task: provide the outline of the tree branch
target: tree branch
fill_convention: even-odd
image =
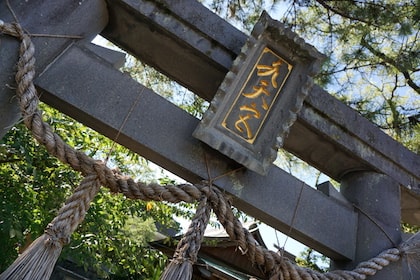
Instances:
[[[0,164],[10,163],[17,162],[21,161],[21,159],[7,159],[5,160],[0,160]]]
[[[316,0],[316,2],[317,2],[326,9],[332,12],[341,16],[341,17],[356,21],[362,22],[377,27],[374,23],[361,18],[358,18],[345,13],[329,5],[323,0]]]
[[[348,67],[346,66],[340,69],[328,72],[322,73],[319,75],[330,75],[335,74],[349,70],[357,70],[366,67],[375,67],[379,65],[383,65],[380,63],[368,63],[370,64],[359,65]]]
[[[392,66],[402,73],[408,85],[415,91],[420,94],[420,86],[415,83],[406,69],[402,67],[394,60],[378,50],[377,50],[366,41],[365,37],[362,37],[361,41],[361,45],[369,50],[372,54],[376,56],[382,60],[386,63]]]

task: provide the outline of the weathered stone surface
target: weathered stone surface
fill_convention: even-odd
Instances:
[[[38,34],[79,36],[83,39],[68,38],[62,37],[61,38],[55,37],[32,36],[32,40],[36,49],[36,70],[39,75],[68,45],[76,41],[81,42],[90,42],[106,25],[108,21],[108,15],[105,2],[101,0],[83,1],[63,0],[65,1],[49,1],[35,0],[33,1],[15,1],[11,2],[12,7],[18,19],[21,26],[28,32],[32,34]],[[0,36],[0,139],[14,125],[19,118],[20,114],[16,99],[14,99],[14,89],[15,85],[14,78],[18,57],[19,43],[16,38],[9,36]],[[0,1],[0,19],[6,22],[14,22],[14,19],[6,4],[6,1]]]
[[[352,259],[354,252],[356,215],[352,208],[333,200],[280,169],[272,165],[267,176],[263,176],[244,169],[231,173],[240,166],[230,159],[210,149],[191,135],[200,121],[133,80],[127,75],[120,72],[85,47],[72,46],[36,80],[36,85],[43,90],[42,99],[49,104],[163,167],[191,182],[195,182],[208,178],[208,169],[212,178],[229,173],[213,183],[232,195],[233,204],[250,215],[284,232],[291,232],[291,236],[329,256],[338,259]],[[337,228],[337,224],[345,216],[346,224]],[[128,112],[131,112],[120,132],[122,122],[126,119]],[[294,211],[299,200],[298,212]]]
[[[210,101],[216,93],[217,89],[232,65],[247,37],[242,33],[195,1],[175,1],[163,0],[158,4],[148,1],[126,0],[117,0],[109,3],[111,18],[109,25],[102,33],[106,38],[128,50],[136,56],[178,81],[202,97]],[[284,142],[284,148],[338,181],[348,173],[357,170],[376,171],[383,172],[398,182],[402,187],[402,194],[403,220],[415,224],[420,224],[420,220],[412,212],[419,211],[420,183],[420,156],[413,153],[384,133],[380,129],[319,87],[315,85],[306,99],[296,121]],[[416,203],[407,202],[414,199]]]

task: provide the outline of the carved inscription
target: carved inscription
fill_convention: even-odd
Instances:
[[[225,128],[249,143],[253,144],[267,117],[274,102],[279,94],[289,75],[293,67],[292,65],[265,46],[248,77],[238,94],[234,102],[228,111],[221,124]]]

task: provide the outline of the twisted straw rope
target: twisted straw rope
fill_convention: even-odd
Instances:
[[[180,241],[177,246],[176,252],[173,261],[178,262],[182,262],[185,260],[195,263],[197,260],[197,254],[201,246],[202,239],[204,235],[205,230],[210,218],[211,209],[207,203],[208,199],[207,196],[203,196],[197,208],[196,213],[187,231],[184,236]]]
[[[84,218],[90,206],[90,203],[99,191],[100,185],[96,173],[85,177],[81,182],[74,192],[65,203],[65,205],[60,209],[58,214],[48,226],[45,232],[50,238],[49,242],[52,243],[58,242],[62,245],[67,245],[70,241],[70,237],[79,224]]]
[[[84,199],[90,195],[94,195],[101,184],[107,187],[113,192],[120,192],[129,198],[146,200],[165,201],[176,203],[181,201],[194,202],[205,196],[208,200],[218,219],[232,240],[236,241],[241,250],[247,254],[251,262],[262,267],[272,279],[299,280],[303,279],[340,280],[366,279],[366,277],[374,274],[388,264],[399,260],[404,251],[397,248],[387,250],[376,257],[366,262],[362,262],[354,271],[333,271],[324,274],[294,265],[288,260],[275,253],[260,246],[249,231],[243,228],[239,220],[234,216],[230,204],[219,189],[211,187],[207,183],[194,185],[188,184],[162,186],[154,183],[148,184],[141,182],[136,182],[132,179],[111,170],[102,163],[94,160],[83,153],[74,149],[65,143],[52,129],[48,124],[42,121],[42,114],[38,107],[38,98],[33,81],[35,74],[35,60],[34,56],[35,48],[29,37],[17,23],[6,24],[0,20],[0,32],[16,37],[21,41],[20,50],[20,55],[16,77],[17,88],[16,92],[20,105],[25,125],[31,130],[35,139],[46,147],[49,153],[83,174],[90,183],[80,187],[69,203]],[[61,225],[63,218],[70,217],[69,207],[61,211],[55,221],[56,227],[46,229],[51,231],[66,230],[74,230],[74,225],[70,226]],[[72,216],[75,224],[84,214]],[[60,242],[66,242],[65,233]],[[90,189],[91,180],[96,181]]]
[[[187,231],[178,244],[173,258],[162,274],[160,280],[187,279],[192,279],[193,264],[197,261],[198,250],[199,251],[206,227],[210,218],[211,209],[208,203],[208,197],[203,195],[197,208],[196,213]]]

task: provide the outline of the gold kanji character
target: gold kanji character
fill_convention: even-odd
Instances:
[[[269,108],[269,104],[267,104],[267,102],[263,96],[262,98],[262,102],[261,106],[266,112]]]
[[[244,105],[240,107],[241,112],[242,111],[246,111],[250,112],[254,114],[252,117],[259,119],[261,115],[257,108],[257,106],[255,102],[254,102],[250,104],[252,105]]]
[[[253,137],[253,132],[252,134],[251,128],[248,122],[247,122],[252,116],[248,114],[249,115],[241,116],[243,115],[239,115],[239,120],[235,122],[235,127],[239,132],[248,134],[247,135],[247,138],[250,139]]]
[[[271,76],[271,82],[274,88],[277,88],[278,86],[277,82],[277,78],[279,74],[279,70],[280,66],[284,63],[280,60],[273,62],[271,66],[267,65],[257,65],[257,75],[260,76]]]
[[[263,94],[267,96],[270,96],[270,92],[268,91],[266,87],[267,87],[269,83],[265,80],[261,80],[260,82],[260,86],[253,86],[253,88],[254,92],[250,93],[242,93],[242,95],[248,98],[256,98]]]

